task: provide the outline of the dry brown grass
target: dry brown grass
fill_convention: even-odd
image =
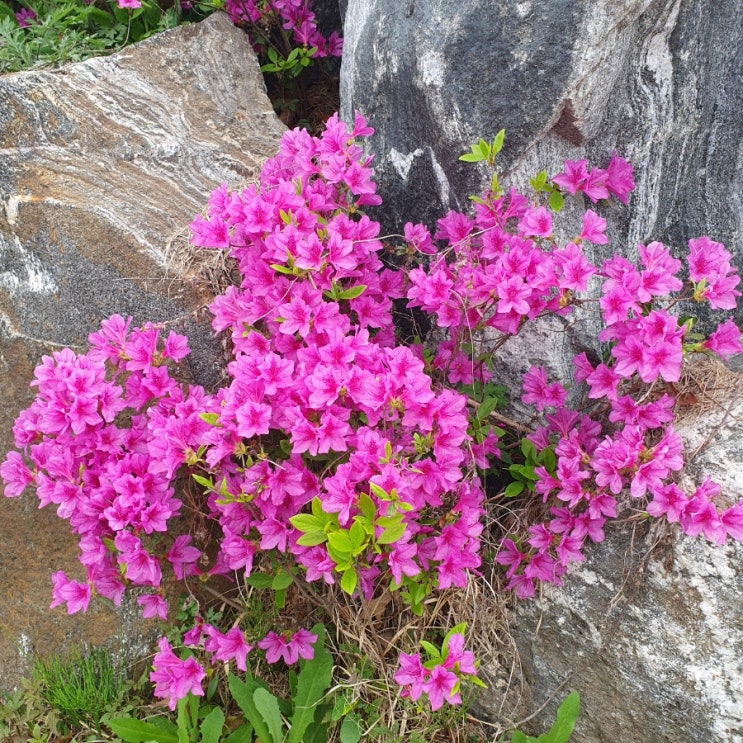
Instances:
[[[720,406],[743,394],[743,375],[730,369],[721,361],[715,357],[704,354],[695,354],[685,357],[680,380],[675,384],[677,404],[676,409],[676,424],[690,424],[715,410],[719,410]]]

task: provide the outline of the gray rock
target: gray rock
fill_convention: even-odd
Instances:
[[[490,138],[503,127],[507,141],[498,166],[520,188],[539,170],[558,173],[564,160],[587,158],[592,165],[604,165],[614,150],[633,162],[637,187],[627,208],[617,204],[600,209],[609,223],[610,249],[635,258],[637,244],[660,240],[682,256],[689,238],[707,234],[741,257],[743,172],[743,3],[727,0],[712,4],[702,0],[559,0],[549,3],[520,0],[453,2],[449,0],[347,0],[344,30],[345,43],[341,82],[342,116],[348,121],[358,109],[377,131],[369,142],[383,204],[376,213],[386,232],[399,233],[407,220],[431,225],[449,209],[467,210],[467,196],[484,188],[489,174],[457,159],[480,137]],[[560,699],[573,687],[583,694],[583,714],[574,739],[585,743],[651,741],[743,741],[743,684],[741,602],[743,549],[740,544],[718,548],[679,536],[673,527],[653,551],[658,532],[630,534],[626,529],[609,530],[607,539],[566,580],[565,588],[546,590],[542,601],[521,603],[511,625],[523,669],[519,682],[504,696],[495,684],[488,706],[495,719],[519,721],[553,695],[554,699],[533,721],[534,731],[546,730]],[[568,326],[568,333],[555,335],[548,323],[506,350],[509,355],[497,371],[497,380],[514,386],[515,374],[533,363],[546,363],[552,372],[566,380],[572,355],[591,335]],[[707,415],[683,430],[692,451],[701,440],[711,445],[707,465],[714,477],[733,477],[724,491],[735,500],[742,496],[739,409],[727,418],[739,428],[705,429]],[[739,391],[728,390],[717,410],[740,401]],[[701,454],[688,473],[701,482]]]
[[[405,221],[433,223],[449,209],[466,209],[468,196],[484,187],[486,173],[457,159],[480,137],[489,138],[505,127],[507,141],[498,162],[518,186],[544,167],[551,175],[560,171],[563,160],[587,157],[594,165],[604,165],[614,149],[635,165],[637,188],[631,199],[631,214],[620,207],[608,209],[613,248],[631,252],[637,243],[659,240],[680,250],[689,238],[705,234],[739,252],[743,229],[743,119],[739,114],[743,100],[743,4],[730,0],[711,4],[703,0],[557,0],[547,3],[522,0],[455,2],[451,0],[348,0],[341,91],[343,117],[349,121],[355,109],[367,116],[377,132],[369,143],[384,204],[379,213],[388,231],[399,231]],[[569,100],[575,124],[565,112]]]
[[[83,350],[88,334],[113,312],[134,317],[135,322],[163,322],[192,338],[192,373],[199,383],[213,385],[220,375],[220,348],[212,338],[205,306],[209,291],[195,281],[170,243],[186,241],[188,222],[205,207],[209,193],[224,180],[234,185],[257,176],[263,160],[274,154],[283,129],[268,101],[257,61],[246,37],[221,13],[200,24],[179,27],[109,57],[93,59],[54,71],[26,72],[0,77],[0,363],[4,383],[0,417],[0,445],[4,452],[12,446],[11,426],[16,414],[31,401],[32,370],[43,355],[66,345]],[[121,624],[136,628],[125,640],[136,651],[143,652],[147,645],[133,640],[143,631],[134,606],[116,613],[97,605],[86,618],[47,610],[51,597],[50,572],[63,568],[76,578],[76,547],[65,525],[48,509],[38,512],[31,494],[15,501],[0,499],[1,580],[0,688],[11,688],[28,667],[28,653],[57,651],[72,643],[123,642]]]

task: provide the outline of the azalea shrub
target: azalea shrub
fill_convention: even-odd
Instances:
[[[631,166],[614,153],[604,169],[569,160],[560,174],[535,176],[530,196],[502,188],[496,176],[475,203],[473,216],[450,211],[432,233],[423,225],[406,224],[401,236],[384,238],[364,208],[381,203],[361,141],[373,131],[358,114],[349,126],[333,116],[319,137],[297,128],[284,134],[277,155],[265,163],[258,183],[236,191],[220,186],[191,225],[194,246],[227,251],[241,278],[212,301],[213,329],[231,339],[227,383],[213,393],[184,380],[179,365],[189,352],[183,335],[116,315],[104,320],[83,355],[66,349],[44,357],[34,375],[35,399],[13,426],[16,446],[0,467],[7,497],[33,487],[42,506],[52,504],[78,537],[84,580],[53,573],[52,606],[63,605],[69,614],[86,610],[94,594],[119,604],[126,590],[136,589],[144,617],[169,617],[164,575],[203,582],[214,576],[284,592],[295,582],[316,591],[332,585],[359,603],[393,593],[413,616],[425,614],[428,597],[479,580],[486,505],[484,474],[495,472],[506,490],[489,494],[496,505],[507,496],[543,500],[545,521],[531,525],[523,541],[504,536],[495,559],[503,567],[506,586],[522,598],[532,595],[538,582],[560,583],[571,561],[581,560],[587,542],[599,540],[625,494],[652,516],[680,523],[682,531],[718,542],[743,538],[743,505],[717,508],[718,487],[706,480],[694,493],[683,493],[673,478],[683,468],[683,447],[674,427],[674,391],[686,353],[712,353],[724,358],[741,350],[740,330],[726,317],[708,337],[693,333],[693,321],[674,314],[679,297],[727,311],[736,305],[738,278],[725,247],[705,236],[689,242],[687,283],[680,278],[682,263],[660,242],[638,246],[639,263],[617,255],[594,267],[583,247],[609,243],[601,205],[613,197],[625,205],[634,186]],[[595,287],[603,321],[601,362],[576,357],[571,409],[565,380],[550,380],[543,368],[531,368],[523,378],[522,401],[543,414],[542,424],[521,441],[522,459],[505,462],[501,444],[509,432],[495,423],[493,357],[506,341],[543,316],[580,311]],[[161,639],[152,674],[156,694],[174,708],[181,697],[204,694],[203,685],[217,661],[245,671],[251,653],[289,665],[312,656],[315,636],[299,625],[252,637],[239,623],[226,629],[197,616],[183,638],[186,654]],[[465,627],[457,626],[418,653],[401,639],[397,681],[413,702],[426,696],[434,708],[461,702],[462,685],[477,684],[477,661],[465,647]],[[438,328],[436,344],[400,342],[393,321],[394,302],[425,313]],[[557,228],[565,198],[592,202],[573,225]],[[196,540],[181,527],[194,511],[212,527],[211,537]],[[466,158],[494,163],[503,134],[491,144],[483,142]]]
[[[246,26],[250,31],[254,46],[259,53],[265,53],[273,44],[273,32],[276,31],[288,47],[284,50],[287,54],[293,49],[305,48],[309,51],[309,58],[319,58],[331,56],[340,57],[342,52],[342,40],[336,30],[326,37],[319,31],[311,0],[224,0],[224,9],[234,23]]]

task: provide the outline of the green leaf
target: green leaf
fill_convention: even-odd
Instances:
[[[358,583],[358,577],[354,568],[350,568],[344,572],[342,576],[340,585],[342,590],[349,595],[352,595]]]
[[[400,540],[404,534],[406,529],[406,524],[402,523],[385,528],[379,536],[375,540],[377,544],[385,545],[386,544],[392,544]]]
[[[527,462],[536,463],[537,459],[537,452],[536,447],[531,440],[525,438],[522,439],[521,450],[525,457]]]
[[[538,740],[530,736],[527,736],[519,731],[514,731],[512,735],[511,743],[534,743]]]
[[[339,531],[328,533],[328,544],[337,552],[350,555],[353,551],[353,546],[348,530],[339,530]]]
[[[505,133],[505,129],[501,129],[495,136],[492,144],[490,148],[490,154],[491,158],[495,158],[495,157],[502,149],[504,143]]]
[[[359,496],[358,502],[358,506],[361,512],[368,520],[373,522],[376,515],[376,508],[371,498],[367,494],[363,493]]]
[[[341,743],[358,743],[361,737],[361,728],[358,720],[356,716],[352,714],[347,714],[343,720],[340,730],[340,739]]]
[[[293,580],[292,574],[284,570],[282,570],[276,574],[271,584],[271,588],[276,591],[284,590],[292,584]]]
[[[470,146],[471,152],[458,157],[461,161],[470,162],[480,162],[488,159],[490,147],[487,142],[481,139],[477,144]]]
[[[253,743],[253,728],[249,722],[245,722],[229,735],[222,743]]]
[[[340,300],[349,300],[357,298],[363,294],[366,289],[366,285],[358,285],[342,291],[338,294],[337,298]]]
[[[151,723],[144,722],[133,718],[114,718],[109,721],[108,725],[117,736],[127,743],[148,743],[153,740],[156,743],[178,743],[178,735],[165,731]]]
[[[439,649],[434,645],[428,641],[422,640],[420,644],[426,651],[429,657],[429,660],[441,660],[441,654]]]
[[[448,648],[449,642],[452,636],[457,634],[464,635],[466,631],[467,622],[461,622],[448,630],[445,636],[442,644],[441,653],[442,658],[446,658],[448,654]]]
[[[270,264],[270,267],[275,271],[282,274],[289,275],[296,275],[295,269],[289,267],[282,264]],[[271,69],[266,71],[272,71]]]
[[[508,469],[521,480],[528,480],[532,482],[535,482],[540,478],[534,474],[534,467],[529,464],[512,464]]]
[[[246,583],[250,586],[260,589],[265,589],[271,587],[274,580],[273,576],[262,573],[253,573],[246,579]]]
[[[0,19],[3,18],[13,19],[15,25],[14,11],[4,2],[0,2]]]
[[[329,536],[323,531],[311,531],[304,534],[296,540],[300,546],[314,546],[325,543]]]
[[[338,572],[342,572],[352,567],[353,565],[353,559],[350,552],[340,552],[332,547],[329,541],[326,546],[326,549],[330,557],[336,564],[336,569]]]
[[[187,708],[192,699],[196,698],[190,695],[177,700],[177,715],[178,737],[179,743],[189,743],[190,735],[190,716]]]
[[[553,447],[546,447],[541,454],[542,461],[544,466],[550,473],[554,473],[556,469],[557,465],[557,459]]]
[[[219,413],[212,412],[212,413],[204,412],[199,414],[199,418],[211,426],[215,426],[219,425],[219,421],[220,417]]]
[[[224,725],[225,717],[221,708],[215,707],[203,720],[200,727],[201,735],[201,743],[219,743]]]
[[[228,679],[228,685],[233,698],[250,722],[254,729],[256,736],[267,743],[280,743],[280,739],[277,741],[272,741],[271,733],[256,705],[253,696],[253,692],[261,687],[253,678],[249,679],[247,683],[230,673]]]
[[[390,494],[386,491],[380,486],[372,482],[369,482],[370,489],[374,495],[378,498],[383,501],[391,501]]]
[[[522,480],[517,482],[512,482],[505,488],[504,495],[507,498],[512,498],[518,496],[525,489],[525,484]]]
[[[482,161],[484,159],[478,154],[471,153],[467,153],[460,156],[459,159],[461,161],[470,162],[474,163]]]
[[[357,555],[363,548],[367,535],[366,531],[363,525],[355,520],[349,531],[349,536],[352,547],[352,554]]]
[[[530,179],[530,183],[535,191],[539,192],[545,189],[547,181],[548,175],[546,170],[541,170],[534,178]]]
[[[476,417],[481,420],[486,419],[498,405],[498,399],[493,397],[488,397],[477,407]]]
[[[214,486],[213,481],[209,478],[204,477],[195,473],[192,473],[193,480],[203,487],[209,490],[214,490]]]
[[[564,205],[564,198],[561,192],[556,190],[551,193],[549,200],[549,206],[551,210],[557,213],[561,211]]]
[[[253,692],[253,699],[255,707],[263,718],[270,732],[270,736],[269,741],[273,741],[273,743],[282,743],[283,739],[283,732],[282,734],[283,723],[277,698],[267,690],[262,687],[258,687]]]
[[[399,540],[404,534],[406,529],[406,525],[403,521],[404,517],[403,513],[398,513],[392,516],[378,518],[375,523],[378,527],[382,528],[382,532],[375,540],[377,544],[391,544]]]
[[[313,531],[322,531],[327,521],[315,515],[303,514],[299,514],[289,518],[290,523],[301,532],[305,533]]]
[[[323,698],[331,683],[332,678],[333,658],[324,645],[325,629],[321,623],[313,627],[311,631],[319,637],[314,646],[314,657],[310,660],[303,662],[297,684],[297,688],[294,700],[294,710],[290,720],[290,730],[285,743],[302,743],[305,731],[314,720],[318,705]]]
[[[580,713],[580,697],[578,692],[574,691],[564,700],[558,709],[555,723],[548,733],[541,735],[537,740],[541,743],[567,743],[572,733]]]
[[[322,503],[319,498],[315,497],[311,503],[311,510],[313,515],[320,519],[328,520],[326,519],[332,515],[330,515],[325,513],[322,507]]]
[[[321,705],[318,711],[318,715],[319,721],[311,723],[306,732],[302,743],[327,743],[329,739],[329,724],[322,719],[329,705]]]

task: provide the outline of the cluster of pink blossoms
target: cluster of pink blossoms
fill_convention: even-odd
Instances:
[[[264,0],[225,0],[224,9],[234,23],[242,23],[263,24],[275,17],[284,30],[291,33],[296,44],[305,47],[318,49],[312,57],[342,56],[342,39],[334,30],[327,39],[317,30],[315,13],[311,10],[311,0],[271,0],[270,4]]]
[[[389,513],[390,504],[377,494],[388,493],[404,513],[405,533],[381,550],[373,545],[357,557],[355,567],[363,595],[371,597],[379,584],[434,573],[439,588],[465,585],[468,571],[478,567],[483,495],[478,481],[465,476],[472,464],[468,448],[466,398],[450,390],[435,390],[420,358],[408,347],[394,345],[392,299],[402,296],[402,275],[384,267],[379,257],[379,225],[365,216],[351,217],[359,206],[379,203],[369,166],[354,138],[372,133],[359,116],[350,131],[334,116],[319,139],[298,129],[283,136],[278,155],[264,166],[260,185],[232,194],[221,188],[210,199],[208,219],[198,218],[191,224],[196,244],[230,248],[243,276],[240,287],[231,287],[212,304],[214,330],[231,332],[235,357],[227,367],[233,381],[213,398],[207,409],[215,415],[210,431],[199,440],[207,468],[222,485],[209,504],[224,533],[220,558],[223,569],[250,572],[257,549],[287,552],[304,568],[307,580],[336,581],[335,564],[325,544],[305,545],[290,520],[316,498],[325,513],[336,514],[340,528],[349,528],[360,514],[359,497],[369,497],[377,514]],[[253,466],[236,468],[231,464],[240,453],[253,457]],[[286,454],[277,458],[264,455],[283,438]],[[172,451],[175,467],[183,461],[182,446]],[[444,528],[434,526],[443,513],[448,515]]]
[[[403,687],[403,695],[416,702],[423,694],[428,697],[432,710],[439,710],[445,701],[451,704],[461,704],[459,690],[463,679],[476,676],[477,670],[474,655],[469,651],[464,650],[465,639],[462,633],[453,633],[448,637],[443,657],[437,658],[432,662],[423,662],[420,653],[411,654],[400,653],[399,668],[394,677],[395,681]]]
[[[53,605],[66,604],[68,612],[85,610],[93,592],[119,602],[127,585],[146,588],[139,600],[145,616],[166,617],[167,605],[160,589],[166,560],[178,580],[200,574],[205,555],[183,534],[167,542],[152,538],[167,531],[182,508],[172,489],[178,473],[192,472],[205,487],[203,513],[220,526],[222,535],[208,574],[250,576],[257,553],[270,554],[290,572],[309,581],[337,582],[339,572],[330,543],[306,540],[290,519],[317,507],[334,518],[341,541],[363,518],[370,518],[366,540],[353,554],[353,591],[366,598],[391,586],[412,592],[466,585],[470,571],[478,569],[483,495],[469,444],[466,398],[450,389],[435,389],[422,359],[410,348],[395,345],[391,302],[403,294],[403,275],[382,266],[378,224],[358,212],[361,206],[379,203],[368,162],[354,138],[372,133],[359,116],[350,131],[334,116],[319,139],[297,129],[284,135],[277,156],[264,165],[260,184],[231,194],[223,186],[210,196],[207,218],[197,217],[192,224],[195,245],[230,249],[243,279],[212,302],[214,329],[231,334],[230,383],[210,396],[200,387],[179,384],[170,376],[168,362],[179,362],[188,352],[184,339],[172,332],[166,339],[156,326],[130,329],[130,321],[117,316],[104,321],[85,356],[63,351],[45,359],[36,372],[37,398],[15,423],[16,444],[24,453],[11,452],[0,468],[9,496],[33,484],[43,505],[52,502],[78,535],[87,582],[71,581],[62,573],[54,573]],[[304,630],[252,639],[236,626],[227,633],[199,621],[184,641],[217,661],[232,661],[242,670],[256,640],[270,662],[311,657],[313,636]],[[201,666],[195,661],[176,663],[171,649],[162,644],[153,675],[157,693],[174,702],[201,683]]]
[[[546,313],[564,314],[569,311],[573,294],[586,290],[589,278],[597,272],[583,253],[582,243],[607,244],[606,221],[592,210],[585,211],[580,233],[564,246],[558,246],[553,235],[553,217],[547,207],[533,204],[514,188],[506,195],[485,194],[476,204],[474,219],[454,210],[438,221],[438,229],[433,238],[424,226],[407,223],[404,237],[417,249],[433,256],[429,266],[412,269],[409,273],[408,306],[417,307],[435,316],[438,326],[449,330],[450,340],[438,346],[434,367],[446,369],[449,382],[469,384],[476,378],[486,382],[490,376],[487,367],[460,349],[469,344],[473,335],[487,328],[506,334],[516,334],[524,323]],[[614,194],[623,201],[634,186],[631,167],[614,154],[607,169],[586,170],[584,160],[572,177],[571,193],[581,191],[595,200]],[[433,239],[444,241],[443,248],[437,248]]]
[[[605,327],[598,338],[610,344],[611,359],[593,366],[584,353],[574,358],[574,381],[587,387],[586,397],[609,406],[608,420],[603,427],[589,416],[564,407],[567,392],[558,382],[548,383],[544,368],[533,368],[524,376],[522,402],[535,405],[538,410],[555,409],[545,415],[545,424],[529,437],[541,453],[551,446],[557,462],[553,472],[537,466],[535,490],[549,506],[550,520],[530,527],[526,545],[519,546],[511,539],[504,540],[496,561],[507,567],[508,585],[522,598],[534,596],[536,581],[559,584],[570,562],[582,560],[584,540],[603,541],[605,520],[617,516],[617,498],[626,491],[634,498],[652,497],[646,513],[680,524],[683,532],[692,536],[701,534],[718,545],[728,538],[743,539],[743,501],[719,510],[711,499],[720,494],[720,487],[707,479],[690,497],[671,479],[684,465],[682,440],[673,428],[675,399],[665,391],[666,384],[680,380],[683,354],[692,351],[711,351],[724,358],[743,352],[740,329],[729,319],[701,342],[685,343],[688,325],[679,325],[677,317],[663,308],[654,308],[658,301],[684,287],[677,275],[682,266],[660,242],[638,246],[640,266],[617,255],[604,263],[599,274],[604,278],[600,303]],[[730,264],[730,253],[721,245],[705,237],[690,241],[689,270],[695,300],[708,299],[714,308],[734,308],[739,280]]]
[[[92,590],[119,605],[127,583],[152,589],[153,599],[142,597],[141,604],[164,616],[164,602],[159,595],[162,574],[159,559],[148,550],[144,542],[168,531],[168,522],[182,509],[171,479],[160,470],[150,448],[153,421],[175,409],[194,405],[185,399],[182,387],[170,375],[168,364],[180,361],[188,352],[185,338],[171,331],[164,339],[160,328],[151,325],[132,330],[129,322],[115,315],[102,323],[100,332],[90,335],[91,351],[80,356],[67,349],[45,357],[35,371],[36,397],[31,406],[20,414],[14,425],[15,444],[26,455],[11,451],[0,467],[7,497],[19,496],[27,485],[34,485],[41,507],[53,503],[60,518],[68,520],[79,541],[81,563],[86,567],[87,583],[71,580],[61,571],[53,575],[53,607],[64,602],[69,613],[87,609]],[[177,574],[193,574],[200,552],[189,545],[188,535],[176,538],[166,556]]]
[[[728,319],[702,342],[686,340],[688,327],[666,308],[655,306],[683,288],[680,262],[659,242],[638,246],[639,266],[619,255],[605,261],[600,270],[591,264],[581,249],[584,243],[607,244],[606,221],[590,208],[584,211],[580,230],[564,245],[554,235],[552,211],[512,189],[507,195],[486,193],[476,202],[474,219],[453,211],[440,221],[433,237],[423,225],[406,224],[405,238],[420,251],[432,256],[429,266],[410,270],[409,304],[435,316],[438,326],[447,329],[450,337],[438,346],[432,366],[444,370],[451,385],[488,381],[491,375],[484,360],[475,361],[468,349],[482,331],[498,331],[505,337],[517,333],[525,323],[547,313],[565,314],[573,310],[578,293],[585,292],[592,276],[604,278],[599,302],[605,327],[598,338],[610,347],[610,360],[593,366],[583,354],[575,359],[575,383],[587,385],[587,397],[611,408],[606,422],[566,408],[567,390],[558,382],[549,382],[544,368],[533,368],[524,376],[522,401],[546,412],[544,425],[530,437],[538,452],[553,450],[557,468],[536,467],[536,491],[549,504],[551,519],[531,527],[524,546],[506,538],[496,559],[507,568],[508,585],[521,597],[533,596],[537,580],[559,584],[571,561],[582,560],[585,540],[602,541],[606,519],[616,517],[617,497],[627,489],[633,498],[652,496],[647,513],[680,523],[685,534],[702,534],[715,543],[743,537],[743,503],[719,511],[710,500],[720,489],[708,481],[687,497],[671,479],[683,466],[682,442],[672,427],[674,398],[663,391],[665,384],[679,381],[684,352],[708,351],[725,358],[742,351],[740,329]],[[725,246],[703,237],[689,241],[688,269],[692,284],[686,297],[709,302],[713,309],[734,309],[739,280]],[[551,181],[567,194],[581,194],[594,203],[615,196],[625,204],[635,184],[631,166],[614,153],[607,167],[589,169],[585,160],[565,162],[565,170]],[[445,241],[441,248],[433,240]]]
[[[603,422],[565,407],[568,392],[538,367],[526,373],[523,400],[544,412],[545,424],[529,437],[538,452],[552,451],[554,467],[537,466],[535,490],[549,506],[551,519],[531,527],[525,545],[506,538],[497,557],[519,597],[533,595],[536,581],[559,583],[571,560],[580,560],[585,539],[599,541],[623,491],[636,498],[653,497],[646,510],[716,542],[743,537],[743,505],[718,511],[711,500],[720,490],[707,481],[689,498],[670,479],[683,465],[681,440],[672,427],[674,398],[663,389],[679,379],[684,352],[708,350],[724,357],[742,351],[738,327],[726,320],[705,340],[692,343],[687,328],[659,301],[682,288],[678,262],[660,242],[639,247],[640,265],[615,255],[598,270],[583,255],[583,243],[607,244],[605,220],[587,209],[573,239],[560,246],[553,235],[553,213],[515,191],[483,196],[472,218],[450,211],[433,237],[423,225],[405,225],[407,248],[431,256],[429,265],[403,273],[386,268],[380,258],[379,224],[362,213],[363,206],[380,204],[369,163],[356,139],[373,133],[359,115],[349,129],[334,115],[320,138],[298,129],[283,135],[278,154],[264,165],[259,184],[232,193],[224,185],[210,195],[207,213],[191,222],[194,245],[228,250],[240,272],[240,282],[212,301],[213,329],[231,335],[229,383],[214,394],[175,381],[169,370],[189,353],[184,337],[113,315],[90,338],[91,350],[83,356],[66,350],[44,358],[35,373],[36,398],[13,427],[17,447],[0,466],[8,497],[34,485],[42,506],[52,503],[78,536],[87,581],[70,580],[61,570],[53,574],[53,606],[65,603],[68,612],[85,611],[94,592],[119,603],[127,586],[139,587],[143,616],[166,618],[168,609],[161,587],[166,564],[179,581],[202,572],[244,578],[269,563],[296,579],[334,584],[363,599],[396,589],[415,608],[433,588],[463,587],[479,567],[484,495],[476,470],[500,452],[494,432],[475,442],[469,428],[468,399],[450,387],[490,379],[488,360],[471,358],[473,333],[498,331],[506,337],[544,313],[568,313],[592,276],[603,278],[600,304],[605,326],[599,338],[611,348],[605,363],[592,365],[584,354],[575,359],[575,382],[611,411]],[[183,641],[199,655],[247,669],[247,655],[257,646],[270,662],[311,659],[316,636],[303,629],[251,639],[237,626],[225,632],[198,619]],[[477,672],[461,634],[453,633],[439,659],[404,654],[396,678],[414,701],[426,693],[434,709],[459,701],[459,683]],[[691,298],[725,309],[735,305],[738,280],[725,247],[706,238],[690,241]],[[634,184],[630,166],[614,154],[607,168],[588,170],[584,160],[569,164],[552,182],[595,201],[614,195],[624,202]],[[185,472],[204,488],[200,509],[221,531],[212,561],[171,523],[182,509],[173,484]],[[187,693],[201,694],[206,671],[193,656],[181,661],[162,639],[151,678],[172,709]],[[396,345],[392,301],[401,298],[429,313],[450,332],[429,363],[421,348]]]

